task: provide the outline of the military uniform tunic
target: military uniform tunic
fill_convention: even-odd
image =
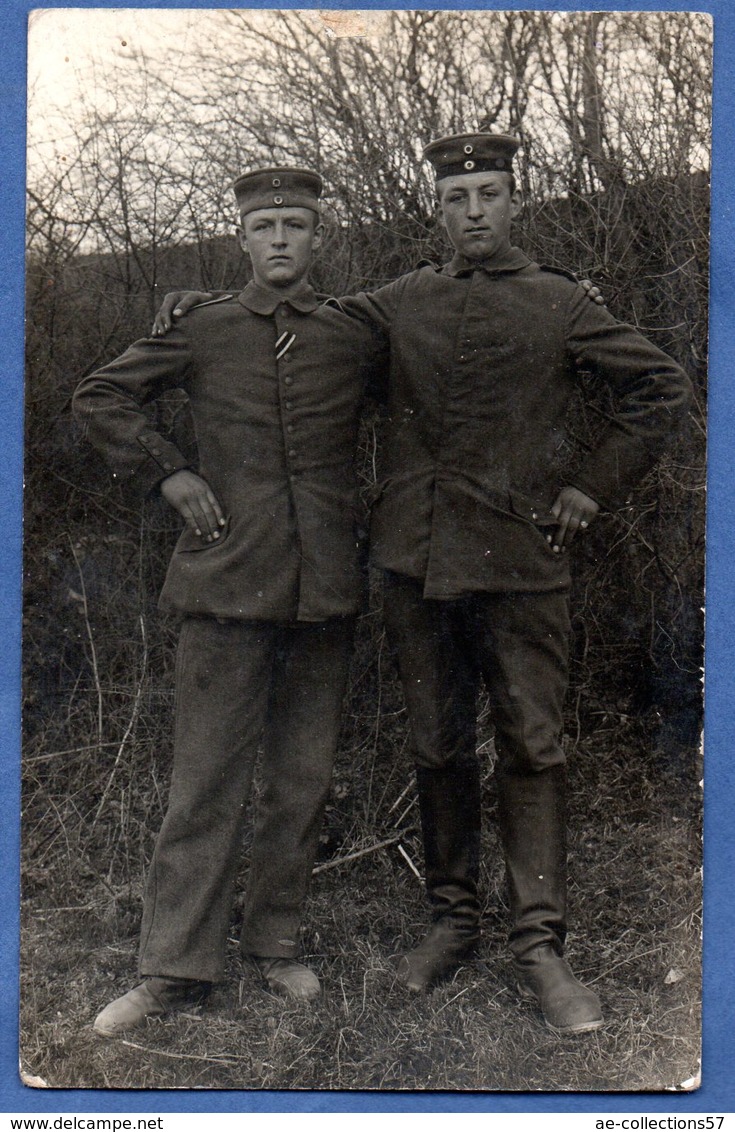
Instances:
[[[188,527],[180,535],[161,594],[162,610],[232,618],[311,622],[357,612],[360,586],[357,554],[354,455],[364,384],[381,351],[371,326],[348,320],[337,308],[318,303],[310,286],[287,301],[251,282],[240,295],[199,307],[165,337],[138,341],[121,356],[84,380],[75,395],[74,408],[90,440],[102,449],[116,474],[152,487],[188,462],[179,450],[151,427],[142,407],[172,388],[184,388],[189,398],[196,432],[199,474],[209,483],[227,517],[221,537],[208,545]]]
[[[389,336],[391,355],[388,420],[380,482],[373,511],[370,552],[376,565],[424,581],[424,596],[446,598],[469,592],[537,592],[568,587],[568,557],[554,553],[544,537],[555,524],[548,510],[565,481],[562,472],[566,415],[579,370],[590,370],[611,386],[618,399],[618,410],[604,436],[570,481],[604,507],[619,507],[659,453],[661,443],[687,403],[690,382],[678,365],[630,326],[616,321],[608,310],[593,303],[571,278],[533,263],[519,249],[511,249],[503,259],[478,268],[458,255],[442,269],[426,266],[374,292],[340,300],[346,312],[370,320]]]

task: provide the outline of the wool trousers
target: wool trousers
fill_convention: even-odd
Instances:
[[[354,618],[295,625],[189,617],[182,626],[177,655],[173,770],[167,811],[156,844],[146,887],[139,962],[141,976],[171,976],[215,982],[223,979],[226,942],[244,830],[244,820],[257,757],[260,749],[262,791],[255,823],[241,939],[243,953],[291,958],[298,954],[298,934],[330,786],[353,639]]]

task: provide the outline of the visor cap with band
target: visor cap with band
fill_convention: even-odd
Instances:
[[[298,207],[307,208],[318,213],[319,201],[323,186],[321,177],[315,172],[305,169],[286,167],[274,167],[252,171],[241,176],[232,185],[241,216],[257,210],[278,207]]]
[[[480,133],[476,134],[461,134],[444,137],[430,143],[423,151],[423,158],[434,166],[437,182],[443,178],[471,173],[495,171],[512,172],[512,164],[514,156],[520,145],[520,140],[512,135]]]

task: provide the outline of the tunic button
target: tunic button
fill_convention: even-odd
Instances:
[[[151,451],[152,455],[156,456],[160,456],[161,455],[161,451],[159,448],[155,447],[151,449]]]
[[[535,520],[538,518],[537,512],[533,510],[532,515],[532,519]]]
[[[172,471],[173,466],[172,464],[168,462],[164,462],[163,466],[164,470],[168,471]]]
[[[284,378],[284,384],[290,387],[293,383],[293,378],[289,376],[288,376]]]
[[[291,449],[288,452],[288,456],[293,459],[296,455],[296,451],[295,449]]]
[[[294,404],[290,401],[286,401],[285,406],[286,410],[292,410]]]
[[[288,433],[292,433],[294,430],[294,426],[290,424],[288,425],[287,426],[287,431]]]

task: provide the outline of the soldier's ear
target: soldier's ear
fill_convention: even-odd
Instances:
[[[244,227],[240,225],[236,225],[235,227],[242,252],[247,254],[248,252],[247,240]]]
[[[312,242],[312,250],[317,250],[321,245],[325,232],[325,226],[320,220],[315,227]]]
[[[523,207],[523,199],[520,190],[515,189],[511,195],[511,219],[516,219],[521,214]]]

